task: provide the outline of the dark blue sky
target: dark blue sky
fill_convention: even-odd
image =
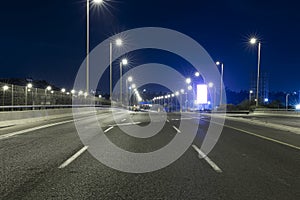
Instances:
[[[247,44],[247,36],[256,35],[262,40],[262,58],[261,69],[270,74],[270,91],[289,91],[300,90],[299,72],[300,60],[300,15],[298,2],[294,0],[277,1],[261,0],[228,0],[223,1],[211,0],[207,1],[197,0],[184,1],[160,0],[145,1],[141,0],[109,0],[107,9],[91,9],[91,49],[106,38],[116,33],[133,28],[150,26],[170,28],[181,32],[197,40],[209,53],[213,59],[223,61],[225,65],[225,85],[232,90],[249,89],[250,85],[250,74],[255,73],[257,66],[257,50]],[[16,0],[1,2],[0,13],[0,78],[18,77],[22,78],[31,77],[35,79],[44,79],[59,86],[71,87],[76,73],[85,56],[85,41],[86,5],[85,1],[79,0],[25,1]]]

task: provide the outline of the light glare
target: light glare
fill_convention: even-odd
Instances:
[[[256,44],[257,43],[257,39],[255,38],[251,38],[250,41],[251,44]]]
[[[116,45],[118,46],[122,46],[123,41],[119,38],[117,39],[116,40]]]
[[[191,82],[191,78],[187,78],[186,81],[187,84],[190,84]]]
[[[128,60],[126,59],[122,59],[122,63],[123,65],[127,65],[128,64]]]
[[[103,0],[94,0],[92,1],[96,4],[102,4],[103,2]]]
[[[30,82],[28,85],[27,83],[27,88],[31,89],[33,86]]]
[[[4,86],[3,87],[4,92],[5,91],[9,89],[10,88],[6,85]]]

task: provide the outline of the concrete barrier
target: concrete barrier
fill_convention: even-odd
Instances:
[[[4,112],[0,112],[0,120],[1,122],[6,121],[19,120],[33,118],[38,118],[56,115],[69,114],[71,115],[72,114],[72,110],[71,108],[68,108],[64,109],[47,109],[39,110],[21,111]]]
[[[270,115],[287,116],[300,116],[300,112],[295,110],[284,110],[268,109],[256,109],[253,113],[253,114],[266,115]]]

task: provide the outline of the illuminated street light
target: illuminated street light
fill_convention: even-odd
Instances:
[[[193,88],[190,84],[188,87],[188,90],[192,90]]]
[[[80,97],[83,93],[83,91],[79,91],[78,94]]]
[[[103,0],[94,0],[92,1],[96,4],[102,4],[103,2]]]
[[[264,100],[265,103],[269,102],[269,100],[270,99],[266,98]]]
[[[256,40],[258,39],[254,38],[251,38],[250,40],[250,44],[255,45],[257,42],[258,44],[258,64],[257,77],[257,81],[256,96],[257,101],[256,102],[256,108],[259,104],[259,86],[260,72],[260,68],[261,52],[261,43]]]
[[[127,65],[128,64],[128,60],[126,59],[122,59],[122,65]]]
[[[131,88],[134,89],[136,88],[136,84],[132,84]]]
[[[180,91],[183,95],[185,91],[186,90],[182,89]]]
[[[65,87],[64,89],[63,87],[61,90],[62,93],[65,93],[66,91]]]
[[[2,87],[3,91],[6,91],[10,88],[6,85]]]
[[[300,110],[300,104],[299,104],[295,106],[296,110]]]
[[[180,93],[178,92],[180,91],[176,91],[175,94],[177,96],[179,96]]]
[[[53,90],[52,89],[52,87],[51,86],[47,86],[46,90],[49,91]]]
[[[195,76],[198,77],[200,76],[200,73],[199,72],[195,72]]]
[[[116,45],[118,46],[122,46],[123,42],[119,37],[117,40],[116,38]]]
[[[27,88],[31,89],[33,86],[31,83],[28,83],[27,86]]]
[[[130,78],[129,76],[127,80],[129,81],[127,82],[132,82],[133,80],[134,79],[130,76]]]
[[[187,84],[190,84],[191,82],[191,78],[187,78],[186,81]]]
[[[257,39],[255,38],[251,38],[250,41],[251,44],[256,44],[257,43]]]
[[[74,90],[75,89],[71,90],[71,94],[73,95],[77,92]]]
[[[212,88],[214,85],[211,81],[208,85],[209,88]]]

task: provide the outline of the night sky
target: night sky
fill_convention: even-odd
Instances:
[[[276,1],[264,0],[228,0],[223,1],[211,0],[207,1],[197,0],[184,1],[164,0],[111,0],[106,2],[106,7],[101,9],[91,8],[90,27],[91,49],[107,38],[119,32],[134,28],[151,26],[169,28],[184,33],[197,41],[206,49],[213,59],[222,61],[225,65],[225,72],[224,83],[229,89],[237,91],[250,88],[250,81],[251,73],[256,73],[257,63],[257,48],[249,45],[248,40],[249,36],[256,36],[262,41],[262,55],[261,70],[270,74],[269,86],[270,91],[300,91],[299,71],[300,63],[300,20],[299,3],[295,0]],[[44,79],[55,85],[71,88],[77,71],[85,57],[86,35],[86,1],[78,0],[24,1],[16,0],[14,1],[1,1],[0,10],[0,78],[23,78]],[[142,53],[135,55],[136,60],[142,60]]]

